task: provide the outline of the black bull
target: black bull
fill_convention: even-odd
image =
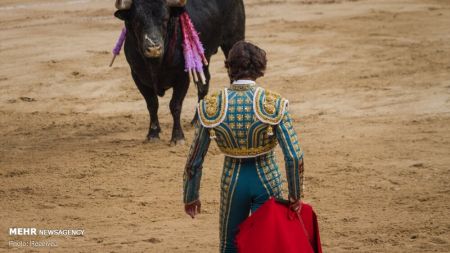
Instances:
[[[134,0],[130,10],[119,10],[114,14],[118,18],[125,21],[127,32],[124,49],[126,57],[131,69],[131,74],[139,90],[145,99],[150,116],[149,130],[147,136],[149,140],[159,138],[160,126],[157,113],[159,104],[157,96],[163,96],[167,89],[173,88],[173,94],[169,105],[173,120],[171,143],[175,144],[180,141],[184,140],[184,135],[180,121],[182,103],[185,97],[190,83],[189,74],[185,72],[182,42],[182,31],[178,19],[181,8],[173,7],[168,7],[165,0]],[[185,7],[190,16],[204,46],[207,60],[221,48],[226,58],[233,44],[245,38],[245,14],[243,0],[188,0]],[[210,77],[209,69],[205,65],[204,70],[206,78],[206,84],[196,83],[198,91],[198,100],[202,99],[208,92]]]

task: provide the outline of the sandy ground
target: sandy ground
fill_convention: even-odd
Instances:
[[[123,25],[113,17],[113,0],[1,0],[0,7],[0,251],[85,252],[218,252],[219,180],[223,156],[213,144],[205,162],[201,194],[204,212],[193,221],[184,214],[181,200],[183,167],[194,129],[188,124],[193,115],[196,98],[194,85],[190,89],[182,115],[187,141],[186,145],[169,147],[172,120],[168,108],[169,93],[160,100],[160,114],[163,131],[161,141],[145,144],[148,117],[144,102],[131,79],[124,56],[118,58],[113,68],[108,68],[110,51]],[[314,206],[319,216],[324,252],[450,252],[450,2],[444,0],[278,1],[247,0],[246,4],[247,16],[247,39],[267,49],[269,61],[267,75],[258,83],[284,94],[290,101],[290,108],[306,154],[306,185],[305,200]],[[14,237],[7,234],[10,227],[31,227],[52,229],[85,228],[85,235],[78,237]],[[221,52],[212,59],[212,91],[227,86],[227,79]],[[8,241],[30,240],[55,241],[59,245],[53,248],[8,247]]]

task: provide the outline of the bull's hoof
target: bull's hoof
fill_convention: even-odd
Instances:
[[[174,146],[181,145],[181,146],[185,144],[185,142],[184,138],[182,139],[174,140],[173,138],[170,142],[170,146]]]
[[[143,142],[150,143],[155,143],[160,141],[160,138],[158,137],[147,137],[145,141]]]
[[[152,142],[156,142],[160,140],[159,133],[149,133],[147,136],[146,141],[152,143]]]

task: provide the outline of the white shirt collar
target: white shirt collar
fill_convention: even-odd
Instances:
[[[243,84],[241,85],[248,84],[255,84],[255,81],[251,80],[240,79],[232,82],[234,83],[232,84],[236,84],[238,85]]]

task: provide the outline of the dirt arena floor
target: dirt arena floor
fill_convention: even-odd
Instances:
[[[114,66],[109,69],[110,51],[123,25],[113,17],[113,0],[1,0],[0,8],[0,252],[218,252],[219,181],[223,157],[214,143],[205,162],[201,193],[204,212],[193,220],[184,214],[182,202],[182,173],[193,131],[189,123],[196,103],[196,89],[192,85],[184,105],[182,119],[187,141],[185,145],[169,146],[172,121],[168,107],[171,91],[160,102],[160,118],[163,130],[161,140],[155,143],[144,142],[148,124],[148,117],[144,101],[132,81],[123,55],[117,58]],[[247,39],[267,49],[269,62],[266,76],[259,81],[260,85],[282,93],[290,100],[290,108],[305,151],[305,200],[313,205],[318,213],[324,252],[450,252],[450,2],[446,0],[367,0],[354,1],[246,0]],[[85,236],[51,237],[9,236],[9,227],[32,227],[50,229],[80,228],[85,230]],[[212,91],[228,84],[222,53],[212,58]],[[55,248],[10,247],[8,242],[32,239],[57,242]],[[277,150],[282,165],[281,151]]]

